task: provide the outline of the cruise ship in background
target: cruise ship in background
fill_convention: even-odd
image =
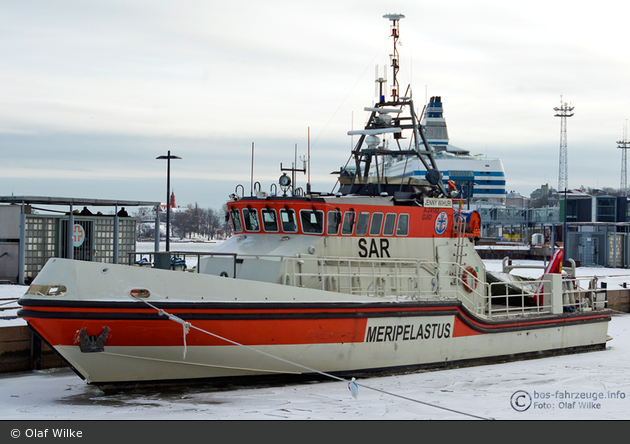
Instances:
[[[505,187],[506,183],[503,162],[498,158],[485,157],[480,155],[472,156],[469,151],[458,148],[450,144],[446,122],[443,116],[443,108],[441,97],[433,96],[427,106],[421,123],[424,128],[428,144],[434,146],[436,163],[443,175],[444,184],[452,179],[462,192],[462,196],[472,202],[486,202],[494,204],[505,204],[506,192]],[[415,177],[424,179],[426,172],[423,165],[417,158],[406,160],[392,156],[390,163],[385,166],[386,176],[395,177]]]

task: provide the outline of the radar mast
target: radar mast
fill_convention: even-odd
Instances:
[[[393,52],[390,56],[390,59],[393,75],[391,92],[392,102],[397,102],[399,95],[399,86],[397,76],[400,68],[399,61],[398,45],[399,33],[399,20],[406,17],[401,14],[387,14],[382,17],[391,21],[391,36],[393,39]]]
[[[389,195],[404,193],[417,199],[425,197],[444,197],[448,196],[434,157],[432,148],[428,144],[422,126],[418,120],[411,94],[407,97],[400,97],[400,93],[397,75],[400,68],[398,48],[399,42],[399,21],[406,16],[399,14],[387,14],[382,16],[390,21],[390,35],[393,39],[393,51],[390,57],[392,71],[391,100],[386,100],[383,86],[386,81],[385,76],[379,78],[377,66],[377,84],[379,88],[379,96],[374,106],[363,109],[371,113],[364,128],[360,130],[351,130],[347,134],[361,136],[351,152],[355,162],[354,170],[342,168],[340,172],[340,190],[341,194]],[[416,158],[420,161],[427,171],[425,184],[413,183],[411,176],[390,177],[385,174],[385,164],[394,156],[407,160]],[[390,149],[389,140],[384,138],[388,135],[392,136],[398,149]],[[409,138],[409,148],[401,147],[401,141]],[[412,133],[406,138],[403,134],[404,130]]]

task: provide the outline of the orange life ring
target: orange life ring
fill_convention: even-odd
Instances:
[[[462,277],[464,289],[469,292],[476,290],[478,282],[477,277],[477,273],[475,269],[471,266],[467,266],[464,272]],[[468,279],[470,275],[471,281],[469,284]]]

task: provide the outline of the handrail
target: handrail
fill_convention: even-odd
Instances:
[[[232,258],[233,278],[239,278],[237,265],[246,260],[266,260],[279,261],[281,265],[276,282],[281,285],[315,288],[340,293],[366,295],[370,297],[421,300],[458,300],[474,314],[490,319],[557,312],[561,306],[562,311],[586,311],[604,308],[605,303],[601,297],[603,290],[596,289],[597,277],[589,278],[584,277],[564,279],[560,288],[547,290],[546,285],[540,297],[534,297],[540,283],[552,283],[543,279],[532,281],[532,291],[522,286],[516,292],[513,283],[503,282],[487,283],[484,276],[477,277],[465,272],[463,265],[456,263],[437,263],[422,259],[337,257],[265,255],[254,255],[218,252],[173,252],[161,252],[129,253],[131,263],[135,264],[131,256],[149,257],[152,261],[155,254],[168,254],[172,257],[197,257],[196,273],[201,273],[199,264],[201,257],[217,257]],[[580,288],[580,281],[590,281],[590,289]],[[464,275],[468,281],[464,287]]]
[[[502,269],[504,273],[510,273],[514,269],[545,269],[547,265],[532,265],[518,264],[514,265],[510,263],[510,258],[506,256],[502,260]],[[566,260],[569,262],[570,266],[564,266],[563,269],[567,270],[567,274],[572,277],[576,276],[575,268],[576,270],[576,262],[570,258]]]

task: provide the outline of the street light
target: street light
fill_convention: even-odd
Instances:
[[[166,201],[167,205],[166,220],[166,245],[165,249],[167,252],[170,251],[170,159],[181,159],[181,157],[176,156],[172,156],[169,149],[167,156],[160,156],[155,159],[158,160],[167,160],[167,190]],[[155,228],[159,230],[159,226]]]

